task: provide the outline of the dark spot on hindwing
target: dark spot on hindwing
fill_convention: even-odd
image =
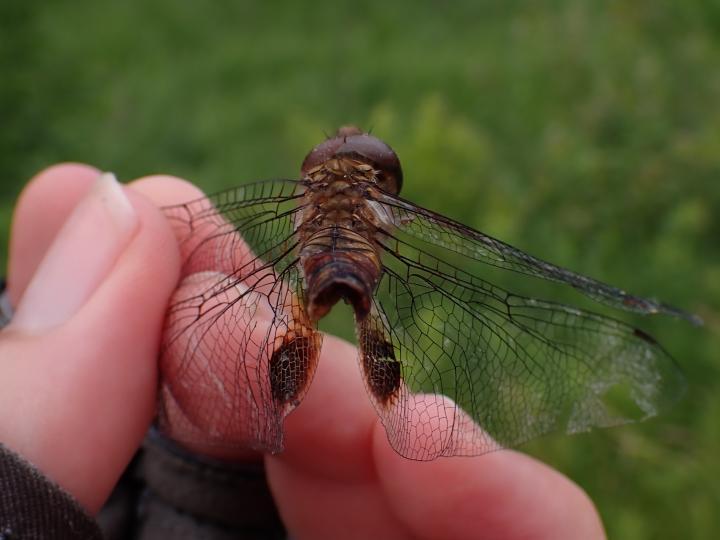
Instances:
[[[636,328],[634,329],[633,330],[633,334],[637,337],[644,340],[649,343],[653,344],[653,345],[657,344],[657,341],[651,336],[642,330]]]
[[[317,356],[315,340],[311,337],[295,336],[284,340],[282,345],[272,354],[269,368],[272,397],[278,403],[296,406],[309,381],[312,365]]]
[[[363,341],[361,353],[361,359],[370,392],[380,404],[384,405],[391,401],[399,391],[401,380],[401,365],[396,359],[393,345],[380,333],[373,331],[366,331],[363,335]]]

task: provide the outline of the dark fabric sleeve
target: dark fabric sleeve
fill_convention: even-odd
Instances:
[[[47,478],[37,469],[21,457],[0,443],[0,540],[34,540],[38,539],[77,540],[101,540],[102,536],[98,526],[71,495]]]
[[[156,429],[151,429],[137,463],[137,473],[146,487],[138,517],[137,540],[173,539],[178,540],[200,539],[207,540],[283,540],[287,536],[268,485],[262,461],[255,463],[227,463],[196,455],[182,448],[158,433]]]

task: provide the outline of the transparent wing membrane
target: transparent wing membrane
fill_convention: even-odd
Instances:
[[[467,274],[426,253],[404,246],[400,253],[390,251],[385,259],[385,271],[375,297],[383,312],[382,327],[392,345],[408,393],[441,394],[452,399],[453,408],[445,403],[435,411],[444,421],[397,408],[383,417],[391,442],[404,441],[395,448],[408,457],[425,460],[426,445],[417,450],[405,443],[413,433],[438,432],[434,436],[443,443],[432,448],[440,455],[476,455],[501,447],[513,447],[545,433],[560,431],[572,433],[641,420],[654,415],[681,395],[685,381],[672,359],[651,337],[619,321],[559,304],[518,296]],[[462,420],[467,413],[477,423],[470,426]],[[416,425],[423,418],[424,428]]]
[[[295,254],[293,219],[298,208],[295,182],[278,181],[256,184],[183,205],[167,208],[166,214],[180,236],[184,258],[181,284],[174,295],[167,315],[161,363],[163,378],[161,386],[160,426],[175,439],[199,447],[243,447],[275,452],[282,449],[282,420],[301,400],[312,378],[321,346],[321,336],[305,315],[302,286]]]
[[[431,245],[443,247],[450,252],[487,265],[569,285],[591,298],[616,308],[644,314],[662,313],[686,319],[695,324],[701,324],[701,320],[696,316],[657,301],[632,295],[618,288],[563,268],[537,258],[507,244],[438,214],[416,206],[409,202],[382,192],[376,199],[386,221],[398,229],[402,235],[420,245]]]

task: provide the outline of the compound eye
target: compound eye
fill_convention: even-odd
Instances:
[[[309,171],[335,156],[337,150],[343,143],[343,139],[334,137],[325,141],[311,150],[305,158],[301,167],[301,173],[303,177],[306,176]]]
[[[379,171],[378,176],[380,187],[387,192],[398,194],[402,185],[402,170],[398,157],[391,147],[379,139],[367,134],[347,136],[343,145],[336,150],[336,155],[343,155],[358,156],[369,162]]]
[[[402,170],[398,157],[390,147],[379,139],[364,133],[358,128],[354,126],[344,126],[337,131],[336,135],[317,146],[306,156],[301,169],[302,176],[306,176],[309,171],[328,160],[336,157],[345,156],[359,158],[369,163],[378,171],[378,183],[383,190],[394,194],[398,194],[402,185]]]
[[[311,150],[304,159],[301,169],[302,176],[306,176],[307,172],[320,165],[338,154],[338,149],[344,145],[349,137],[362,135],[362,131],[355,126],[349,125],[340,127],[334,136],[328,139]]]

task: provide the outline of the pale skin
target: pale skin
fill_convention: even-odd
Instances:
[[[0,335],[0,439],[73,495],[92,514],[99,510],[141,441],[154,416],[158,381],[157,360],[165,308],[179,277],[181,256],[174,234],[157,207],[198,198],[199,190],[183,180],[166,176],[145,177],[122,188],[118,210],[116,192],[110,219],[99,200],[86,197],[97,183],[99,171],[86,165],[64,164],[45,169],[31,180],[20,199],[14,213],[8,273],[9,295],[18,315]],[[566,477],[542,463],[519,452],[505,450],[473,458],[442,458],[428,463],[406,460],[393,451],[362,384],[353,345],[326,335],[317,372],[305,401],[285,422],[285,452],[275,456],[247,455],[245,459],[264,460],[269,482],[283,520],[293,538],[464,539],[605,538],[597,510],[584,492]]]

